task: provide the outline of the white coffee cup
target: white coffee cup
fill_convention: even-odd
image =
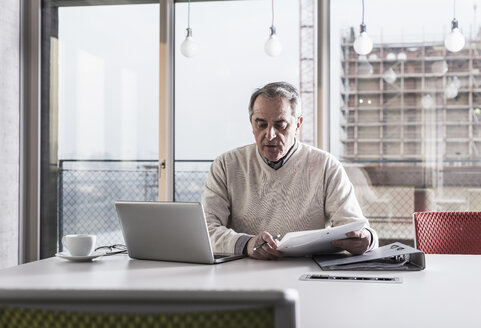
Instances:
[[[62,239],[62,243],[64,247],[68,249],[68,250],[72,256],[88,256],[94,251],[96,243],[96,235],[82,234],[72,234],[70,235],[65,235]]]

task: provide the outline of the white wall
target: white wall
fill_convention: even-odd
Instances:
[[[0,12],[0,268],[18,265],[18,230],[19,186],[19,72],[19,57],[20,9],[18,0],[2,0]]]

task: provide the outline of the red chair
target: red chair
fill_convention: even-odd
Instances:
[[[415,247],[428,254],[481,254],[481,212],[417,212],[413,214],[413,220],[415,231]]]

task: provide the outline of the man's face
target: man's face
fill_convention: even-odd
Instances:
[[[277,162],[287,154],[294,143],[295,136],[302,123],[302,117],[297,118],[293,116],[291,106],[288,100],[284,98],[269,99],[259,94],[253,105],[253,114],[251,118],[251,122],[257,146],[263,156],[270,161]]]

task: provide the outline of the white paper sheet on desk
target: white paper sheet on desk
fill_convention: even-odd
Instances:
[[[303,256],[315,254],[332,253],[340,251],[341,249],[331,245],[331,241],[346,238],[346,233],[362,229],[366,225],[367,221],[359,221],[339,226],[330,228],[287,233],[281,240],[278,245],[277,249],[287,256]]]

